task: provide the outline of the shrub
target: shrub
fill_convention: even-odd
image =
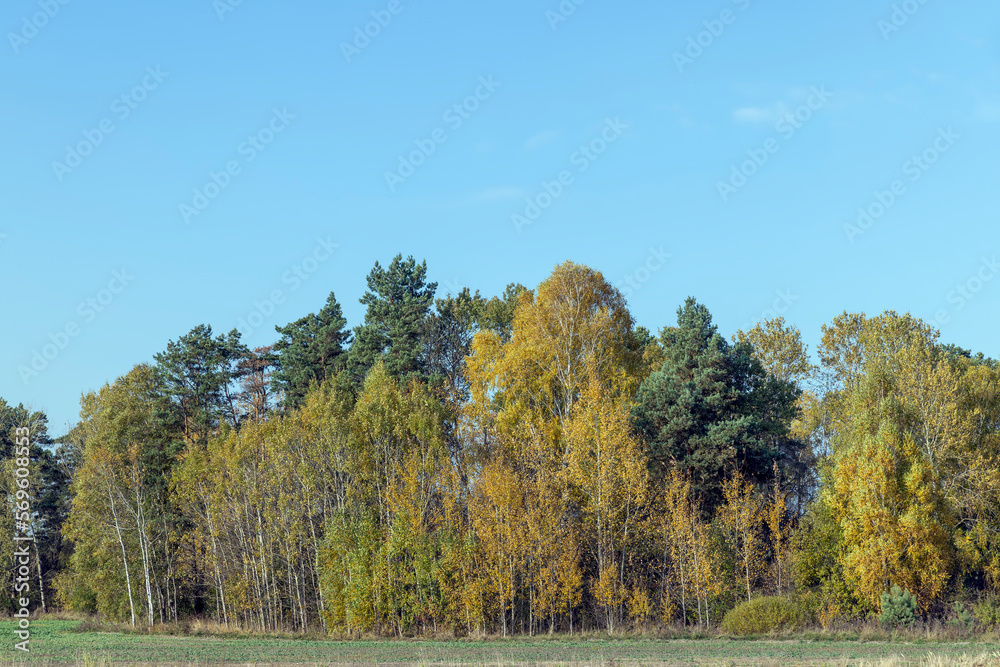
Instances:
[[[983,599],[974,606],[973,611],[976,617],[983,626],[988,629],[992,629],[1000,625],[1000,599],[991,596]]]
[[[809,590],[800,591],[788,598],[794,606],[799,625],[812,625],[818,622],[825,606],[823,597],[815,591]]]
[[[907,590],[903,590],[899,586],[894,584],[890,592],[882,593],[881,598],[882,611],[879,617],[880,622],[889,626],[912,625],[917,619],[917,598]]]
[[[723,619],[722,626],[730,635],[742,635],[765,634],[795,627],[800,623],[800,613],[795,604],[787,599],[780,597],[769,596],[756,598],[749,602],[743,603],[728,612]]]
[[[960,602],[953,603],[953,615],[951,619],[947,621],[948,625],[963,630],[970,631],[975,629],[977,619],[972,610],[969,606]]]

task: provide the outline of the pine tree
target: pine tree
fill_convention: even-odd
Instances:
[[[317,313],[308,315],[282,327],[274,327],[282,337],[273,347],[278,367],[272,377],[275,388],[284,394],[283,404],[287,409],[300,406],[312,383],[321,383],[330,379],[344,367],[345,355],[344,346],[350,343],[351,332],[343,330],[347,323],[333,292],[331,292],[324,307]]]
[[[172,413],[186,441],[204,443],[205,439],[224,422],[235,428],[239,426],[240,415],[237,405],[238,392],[235,384],[242,374],[241,363],[250,352],[240,341],[241,335],[236,329],[227,334],[213,338],[211,325],[198,325],[175,342],[169,341],[165,352],[154,354],[163,393],[170,403]]]
[[[634,424],[648,442],[652,475],[659,481],[674,467],[691,480],[693,491],[703,499],[705,510],[710,516],[722,501],[722,482],[730,471],[739,470],[758,483],[770,479],[774,459],[791,459],[796,455],[794,443],[783,453],[770,435],[787,433],[787,427],[795,413],[793,405],[799,394],[790,385],[768,378],[748,344],[729,345],[717,330],[706,307],[689,298],[678,311],[677,327],[664,328],[660,336],[665,358],[661,368],[648,376],[640,387],[633,412]]]
[[[425,326],[424,322],[432,306],[437,283],[426,283],[426,262],[416,263],[412,256],[403,261],[401,253],[393,259],[388,269],[383,269],[377,261],[367,278],[368,291],[359,301],[367,307],[364,324],[355,329],[355,339],[349,354],[349,369],[356,385],[360,387],[369,370],[381,359],[390,375],[395,378],[426,377],[426,370],[421,358],[421,336]]]

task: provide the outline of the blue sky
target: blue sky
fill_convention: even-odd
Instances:
[[[56,435],[76,420],[80,393],[102,386],[202,322],[221,332],[243,325],[250,346],[274,342],[274,328],[319,309],[334,290],[352,327],[361,322],[365,276],[376,260],[386,264],[398,252],[425,260],[442,293],[467,285],[491,296],[513,281],[533,287],[566,258],[595,267],[625,291],[637,322],[655,331],[674,320],[676,307],[690,294],[708,306],[726,335],[778,310],[801,328],[813,349],[823,324],[844,310],[877,313],[889,308],[937,321],[945,341],[999,356],[1000,277],[996,198],[1000,131],[1000,6],[993,2],[846,0],[840,3],[746,0],[689,3],[509,0],[501,2],[186,0],[164,3],[9,0],[0,11],[3,143],[0,165],[0,278],[3,319],[0,396],[47,411]]]

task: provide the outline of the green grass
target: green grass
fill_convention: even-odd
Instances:
[[[619,638],[592,636],[580,639],[566,637],[447,641],[409,640],[346,641],[261,638],[228,638],[133,634],[91,631],[73,632],[79,621],[40,620],[32,622],[31,652],[27,655],[14,650],[14,622],[0,621],[0,664],[98,665],[116,663],[175,664],[380,664],[466,664],[497,665],[550,663],[574,665],[649,664],[672,665],[714,664],[719,665],[800,665],[877,663],[895,655],[896,661],[882,664],[918,664],[931,653],[938,657],[932,664],[951,664],[964,655],[998,655],[992,660],[966,663],[1000,665],[1000,643],[900,643],[833,640],[773,639],[764,640]]]

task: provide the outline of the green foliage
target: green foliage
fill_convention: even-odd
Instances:
[[[821,598],[827,601],[827,611],[833,611],[837,617],[861,617],[866,615],[872,608],[857,597],[845,581],[841,557],[843,550],[843,532],[830,507],[822,497],[811,503],[805,516],[801,518],[792,536],[791,550],[795,583],[800,591],[813,591]]]
[[[857,596],[875,606],[890,582],[903,584],[925,608],[941,594],[951,570],[952,548],[947,526],[951,521],[934,467],[914,441],[907,428],[912,415],[896,394],[895,380],[882,369],[876,369],[861,377],[846,396],[850,416],[837,438],[830,475],[824,493],[843,531],[844,545],[841,561],[847,582]]]
[[[718,333],[707,308],[689,297],[677,313],[677,326],[663,329],[660,340],[666,359],[661,368],[645,379],[639,389],[633,413],[634,426],[647,438],[653,479],[660,479],[673,467],[691,478],[694,491],[703,497],[705,511],[711,514],[722,501],[722,482],[728,472],[737,468],[758,484],[770,480],[776,458],[786,464],[796,460],[799,446],[788,438],[788,428],[796,413],[794,405],[800,393],[792,384],[769,378],[748,344],[740,343],[732,346]]]
[[[325,602],[324,619],[330,629],[400,633],[427,629],[446,617],[446,606],[442,591],[442,562],[446,557],[449,518],[445,508],[450,465],[444,449],[442,425],[447,415],[437,400],[418,383],[405,388],[391,378],[381,361],[372,369],[354,407],[346,417],[350,430],[342,471],[354,482],[345,489],[344,503],[326,524],[326,535],[318,551],[320,582]]]
[[[170,530],[169,483],[171,470],[177,459],[174,439],[158,418],[160,374],[149,365],[139,365],[114,383],[84,397],[79,435],[85,444],[81,463],[73,479],[74,500],[64,534],[75,543],[71,561],[72,575],[62,579],[61,598],[86,610],[95,600],[98,612],[117,619],[131,618],[133,625],[143,616],[147,625],[152,625],[159,599],[157,586],[167,584],[162,575],[169,567],[170,554],[154,547],[156,536]]]
[[[183,622],[189,613],[240,630],[310,632],[321,624],[334,633],[469,635],[627,629],[656,618],[710,629],[721,621],[730,634],[764,634],[873,614],[890,583],[901,585],[883,597],[883,620],[911,624],[920,610],[940,609],[943,591],[996,588],[1000,579],[1000,373],[990,361],[957,348],[935,347],[936,334],[913,317],[842,315],[824,332],[822,373],[815,373],[798,330],[774,319],[727,343],[704,306],[689,298],[657,339],[635,323],[620,292],[593,269],[567,261],[534,291],[510,284],[502,296],[486,299],[467,288],[436,301],[423,264],[399,256],[369,273],[365,320],[353,337],[332,292],[323,309],[279,328],[277,344],[248,352],[236,331],[217,337],[203,324],[121,379],[83,397],[80,423],[53,450],[32,448],[33,525],[47,584],[55,578],[62,605],[145,626]],[[40,418],[0,401],[0,492],[10,500],[11,426]],[[955,604],[953,624],[997,626],[1000,604],[990,597],[973,608]],[[753,598],[760,591],[787,593],[793,570],[797,592],[789,597]],[[823,458],[812,454],[806,442],[822,444]],[[44,428],[37,427],[35,444],[48,444]]]
[[[973,612],[977,620],[987,629],[993,629],[1000,626],[1000,598],[992,595],[982,599],[974,605]]]
[[[421,340],[426,318],[432,306],[437,283],[426,283],[426,262],[416,263],[412,256],[403,261],[401,253],[393,259],[388,269],[383,269],[377,261],[367,278],[368,290],[359,301],[367,307],[364,323],[355,330],[355,340],[349,351],[349,369],[356,385],[361,386],[369,370],[380,360],[384,361],[389,374],[395,378],[424,377],[425,369],[421,357],[422,348]]]
[[[766,634],[794,628],[801,623],[801,611],[795,603],[783,597],[768,596],[756,598],[748,602],[743,603],[726,613],[722,622],[722,626],[728,634],[741,636]]]
[[[456,405],[466,402],[469,396],[469,385],[465,372],[465,359],[470,352],[472,340],[478,328],[477,323],[487,303],[477,292],[473,294],[467,287],[457,295],[436,300],[436,311],[427,317],[422,334],[422,362],[431,384],[443,388],[443,393]]]
[[[965,630],[973,630],[977,623],[977,618],[972,608],[966,604],[956,601],[953,605],[953,617],[949,619],[948,624],[954,627]]]
[[[230,333],[213,338],[211,325],[199,325],[176,341],[169,341],[166,351],[153,355],[157,363],[158,383],[153,392],[166,400],[166,405],[157,407],[163,412],[156,418],[165,420],[172,427],[176,425],[188,442],[202,442],[225,422],[236,428],[239,424],[240,418],[234,384],[241,375],[241,362],[249,355],[249,350],[240,342],[241,334],[234,328]]]
[[[806,514],[800,521],[792,537],[793,551],[795,552],[794,569],[796,584],[801,588],[812,588],[820,586],[832,579],[842,578],[842,569],[839,564],[837,556],[840,550],[843,537],[840,527],[827,504],[820,499],[811,504]]]
[[[974,365],[995,369],[1000,368],[1000,362],[994,359],[987,357],[980,351],[974,355],[971,351],[952,344],[945,344],[940,346],[941,351],[944,355],[956,358],[963,358],[968,360]]]
[[[344,365],[344,346],[350,343],[351,332],[343,330],[347,323],[333,292],[331,292],[324,307],[316,314],[310,314],[283,327],[275,327],[281,338],[274,346],[278,367],[273,376],[274,387],[284,394],[283,403],[288,409],[301,405],[308,390],[313,383],[322,383],[332,378]]]
[[[494,332],[503,342],[510,339],[516,307],[520,295],[527,291],[522,285],[507,285],[503,296],[486,299],[477,292],[472,293],[469,288],[464,288],[456,295],[449,295],[435,301],[435,311],[428,314],[422,330],[420,362],[428,381],[450,404],[457,406],[467,403],[470,397],[470,386],[466,371],[466,358],[470,355],[475,334],[484,331]]]
[[[48,605],[52,602],[51,582],[68,555],[68,550],[63,543],[61,529],[67,515],[71,498],[68,487],[69,477],[74,468],[72,452],[63,447],[53,450],[53,442],[48,433],[48,419],[44,413],[30,410],[23,405],[12,406],[0,397],[0,497],[10,502],[9,510],[0,514],[0,534],[11,535],[15,528],[15,514],[13,504],[18,488],[14,486],[14,469],[24,467],[29,470],[30,518],[26,521],[36,541],[32,546],[32,561],[37,556],[40,561]],[[9,539],[0,544],[0,562],[13,563],[15,543]],[[41,607],[41,598],[33,568],[28,596],[33,607]],[[30,445],[26,456],[16,456],[18,444],[23,448],[23,439],[18,436],[18,428],[28,428]],[[0,596],[0,609],[13,610],[15,596]],[[19,521],[24,521],[23,513]]]
[[[878,621],[888,626],[906,626],[911,625],[917,620],[917,598],[907,590],[903,590],[899,586],[894,584],[889,592],[884,592],[881,596],[881,613]]]
[[[481,330],[495,332],[503,342],[508,341],[512,335],[515,312],[523,294],[532,292],[522,285],[513,283],[507,285],[502,296],[493,297],[484,303],[478,313],[478,323]]]

